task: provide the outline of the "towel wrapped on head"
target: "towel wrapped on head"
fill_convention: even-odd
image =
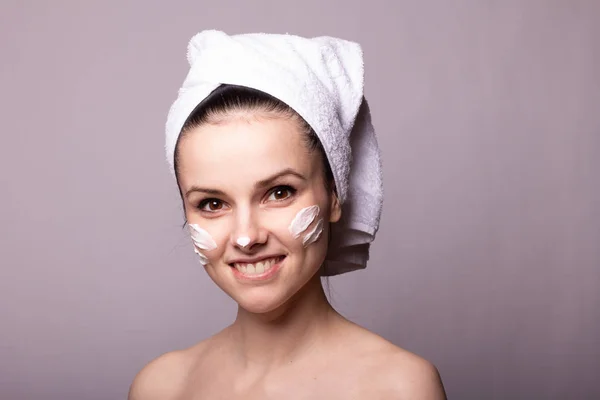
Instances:
[[[337,191],[342,208],[342,219],[332,225],[332,238],[323,268],[323,275],[328,276],[365,268],[369,257],[369,247],[378,230],[383,200],[382,173],[379,149],[375,135],[367,102],[363,95],[364,73],[362,50],[357,43],[331,37],[304,38],[299,36],[261,33],[236,35],[228,35],[222,31],[208,30],[196,34],[189,42],[187,54],[190,69],[169,112],[166,125],[166,155],[172,173],[174,173],[174,151],[181,129],[196,106],[221,84],[228,84],[249,87],[265,92],[287,104],[306,120],[320,139],[332,170]]]

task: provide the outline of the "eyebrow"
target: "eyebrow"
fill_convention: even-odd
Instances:
[[[303,175],[291,168],[287,168],[274,174],[267,178],[257,182],[254,186],[256,188],[262,188],[268,186],[275,181],[280,178],[285,176],[290,175],[294,176],[306,182],[307,178]],[[187,197],[193,192],[201,192],[212,195],[219,196],[225,196],[224,192],[220,190],[207,188],[203,188],[198,186],[192,185],[187,191],[185,195]]]

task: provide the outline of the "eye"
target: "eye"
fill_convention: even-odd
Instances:
[[[280,201],[285,200],[291,197],[296,193],[296,189],[293,188],[289,186],[283,185],[284,186],[279,186],[272,189],[270,192],[267,200],[270,201]]]
[[[211,212],[215,212],[223,210],[225,206],[223,202],[221,200],[212,198],[208,199],[202,200],[198,206],[199,209],[203,211]]]

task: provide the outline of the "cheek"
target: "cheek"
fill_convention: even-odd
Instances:
[[[294,238],[298,238],[304,235],[306,231],[314,222],[318,217],[320,213],[320,208],[317,204],[312,206],[306,207],[298,211],[291,221],[289,225],[288,229],[290,233]]]
[[[319,218],[312,228],[306,231],[303,235],[302,239],[302,243],[303,247],[307,247],[318,241],[321,237],[323,233],[324,225],[323,219]]]
[[[324,222],[319,205],[308,206],[297,211],[293,210],[286,210],[279,215],[273,215],[269,218],[270,224],[269,230],[276,235],[285,244],[291,249],[298,251],[309,247],[320,239],[323,233]]]
[[[296,252],[300,243],[301,245],[301,240],[293,237],[288,228],[291,220],[293,219],[293,213],[279,212],[268,215],[266,219],[269,220],[263,226],[268,231],[269,235],[276,239],[277,242],[290,252]]]
[[[291,235],[296,239],[300,239],[303,247],[307,247],[319,240],[323,232],[324,222],[320,207],[317,205],[313,205],[299,210],[291,222],[288,228]]]
[[[198,256],[199,261],[201,265],[205,266],[210,262],[220,257],[226,247],[227,237],[225,230],[217,224],[205,223],[201,225],[192,223],[188,225],[195,252]]]

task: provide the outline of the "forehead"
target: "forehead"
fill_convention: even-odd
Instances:
[[[218,124],[205,124],[191,130],[183,137],[179,146],[179,172],[181,183],[195,184],[200,180],[205,183],[229,181],[234,182],[242,178],[246,181],[257,181],[286,168],[292,168],[308,177],[314,174],[319,163],[315,161],[316,152],[309,152],[298,124],[290,118],[236,118],[224,121]]]

